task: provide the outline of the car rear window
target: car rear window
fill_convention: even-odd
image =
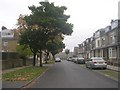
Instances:
[[[104,60],[100,58],[96,59],[93,60]]]

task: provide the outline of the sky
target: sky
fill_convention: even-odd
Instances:
[[[92,37],[93,33],[99,29],[104,28],[109,25],[112,19],[114,20],[118,18],[118,3],[120,0],[49,0],[49,2],[55,2],[53,3],[57,6],[65,6],[67,7],[67,11],[66,9],[65,14],[70,15],[68,22],[73,24],[74,25],[73,30],[73,32],[71,36],[65,36],[64,42],[66,47],[66,49],[70,49],[70,51],[73,51],[76,46],[78,47],[78,43],[79,44],[86,40],[87,38]],[[45,1],[43,0],[1,0],[0,5],[0,29],[2,26],[6,26],[9,29],[17,28],[16,27],[17,20],[20,14],[25,15],[31,14],[30,13],[30,9],[29,11],[28,6],[34,5],[38,6],[40,1]]]

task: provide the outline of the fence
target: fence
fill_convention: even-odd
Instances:
[[[19,54],[15,52],[2,52],[2,69],[5,70],[3,69],[8,69],[18,67],[24,66],[24,62],[22,58],[21,60],[19,57]],[[32,61],[34,60],[31,59],[27,59],[26,61],[26,65],[32,65]]]

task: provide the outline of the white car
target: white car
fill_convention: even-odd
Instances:
[[[61,60],[58,56],[56,59],[55,57],[55,62],[61,62]]]
[[[85,62],[87,68],[91,68],[91,69],[95,68],[99,68],[106,69],[107,67],[107,62],[101,57],[93,57],[89,59]]]
[[[72,57],[68,57],[67,60],[68,61],[72,61]]]
[[[77,57],[73,57],[73,62],[76,63],[77,61]]]

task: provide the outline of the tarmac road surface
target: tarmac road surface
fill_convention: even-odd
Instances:
[[[58,62],[54,65],[39,78],[29,85],[29,88],[118,88],[118,82],[106,77],[86,68],[80,67],[80,65],[78,64],[76,64],[72,62],[64,60],[61,61],[63,62]]]

